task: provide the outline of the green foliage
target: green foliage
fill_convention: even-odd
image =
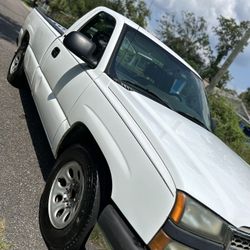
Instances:
[[[220,96],[209,96],[209,100],[211,111],[212,116],[216,123],[215,134],[230,147],[237,153],[246,161],[250,164],[250,146],[246,144],[247,138],[241,130],[239,126],[239,119],[236,114],[231,104],[224,98]]]
[[[27,5],[32,7],[32,1],[30,0],[23,0],[23,3],[24,1]]]
[[[55,20],[64,27],[67,28],[68,28],[78,19],[73,16],[65,14],[67,13],[61,12],[52,12],[54,13],[50,13],[50,17]]]
[[[157,31],[161,40],[176,52],[194,68],[204,78],[211,80],[220,69],[220,64],[225,57],[231,52],[242,38],[249,26],[249,21],[243,21],[238,24],[233,18],[226,18],[221,15],[218,19],[218,26],[212,29],[218,39],[218,43],[216,47],[216,53],[213,53],[211,48],[208,34],[207,23],[203,17],[195,17],[194,13],[187,12],[183,12],[181,18],[177,18],[175,13],[173,14],[166,13],[159,22],[159,28]],[[222,89],[231,78],[229,71],[227,71],[220,80],[217,86]]]
[[[244,34],[247,30],[249,27],[249,21],[243,21],[238,24],[237,23],[235,19],[231,18],[226,18],[222,16],[218,17],[219,24],[217,27],[213,27],[213,29],[219,40],[219,41],[216,47],[217,49],[217,56],[214,63],[218,66],[222,59],[228,55],[242,38]]]
[[[208,79],[209,83],[211,80],[216,74],[219,71],[220,67],[214,63],[215,59],[215,58],[212,57],[211,60],[204,70],[201,74],[201,75],[204,79]],[[222,88],[224,89],[227,83],[231,80],[232,80],[232,77],[229,71],[227,70],[221,78],[217,85],[218,88]]]
[[[226,18],[222,16],[221,15],[218,19],[219,24],[217,27],[213,27],[213,30],[216,35],[218,39],[218,43],[216,47],[217,53],[216,57],[212,57],[212,59],[210,63],[210,74],[207,76],[210,80],[217,74],[220,69],[220,65],[225,58],[233,51],[242,39],[249,26],[250,23],[247,21],[243,21],[238,24],[233,18]],[[221,88],[225,86],[226,83],[232,79],[230,74],[228,70],[227,70],[221,78],[217,84],[217,87]]]
[[[105,6],[110,8],[126,16],[137,23],[143,27],[147,26],[147,21],[151,14],[144,0],[124,0],[126,1],[118,0],[98,0],[94,1],[90,0],[51,0],[49,5],[53,16],[59,17],[63,14],[62,13],[75,18],[76,19],[80,17],[89,11],[98,6]],[[59,21],[63,22],[68,27],[67,23],[63,19],[62,15],[60,20],[60,17]]]
[[[248,88],[247,91],[244,92],[240,94],[240,97],[246,106],[247,109],[250,113],[250,88]]]
[[[205,19],[202,17],[195,17],[194,13],[187,12],[183,12],[180,21],[176,18],[175,14],[166,13],[159,22],[159,28],[157,32],[160,36],[161,40],[175,51],[195,69],[201,74],[205,68],[206,62],[206,58],[210,58],[212,53],[207,32],[207,25]]]
[[[93,243],[94,246],[98,248],[97,249],[107,250],[111,250],[111,248],[105,237],[98,224],[94,227],[94,228],[92,232],[91,233],[90,238],[90,242]]]
[[[147,18],[149,18],[151,14],[149,9],[147,7],[146,3],[142,0],[134,1],[136,0],[125,0],[125,4],[123,4],[124,11],[121,11],[119,10],[121,1],[117,1],[119,2],[117,6],[118,8],[116,9],[115,7],[115,11],[116,10],[130,19],[134,21],[138,24],[143,27],[146,27],[147,25]]]
[[[6,250],[10,249],[11,245],[6,242],[4,237],[5,225],[5,221],[1,219],[0,220],[0,250]]]

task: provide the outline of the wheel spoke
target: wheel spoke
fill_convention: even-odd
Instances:
[[[59,171],[56,176],[52,185],[49,197],[49,203],[48,210],[50,219],[53,226],[58,229],[62,229],[68,225],[75,217],[78,212],[79,208],[83,195],[84,182],[84,178],[81,166],[75,161],[72,161],[65,164]]]
[[[69,173],[69,171],[70,167],[65,168],[62,172],[61,177],[65,179],[67,183],[68,186],[72,181],[72,178]]]
[[[11,64],[10,69],[10,73],[13,74],[18,68],[21,61],[21,59],[23,55],[24,52],[22,51],[18,51],[15,56]]]
[[[66,208],[66,203],[62,202],[56,203],[55,201],[52,205],[51,203],[51,211],[54,218],[55,220],[57,217],[57,213],[61,210],[65,210]]]
[[[55,180],[55,186],[54,184],[53,191],[54,195],[58,195],[58,194],[62,195],[64,194],[66,190],[66,186],[64,187],[62,186],[59,180],[59,178],[56,182]]]
[[[71,211],[73,210],[69,208],[66,208],[63,213],[61,217],[60,218],[61,222],[63,223],[67,223],[68,220],[71,220],[71,217],[75,214]]]
[[[73,168],[73,175],[75,180],[80,181],[83,179],[82,176],[83,178],[82,174],[82,170],[78,167],[74,167],[76,168]]]
[[[56,223],[57,221],[58,225],[62,226],[66,225],[65,219],[66,215],[68,215],[70,211],[68,208],[65,208],[61,214],[56,219]]]

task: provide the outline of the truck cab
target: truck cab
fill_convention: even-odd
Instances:
[[[36,8],[27,18],[19,34],[17,51],[10,66],[8,79],[13,85],[20,87],[22,76],[26,77],[46,134],[56,161],[41,197],[39,219],[42,235],[49,249],[82,249],[92,229],[98,221],[114,249],[243,249],[250,244],[250,205],[248,201],[250,194],[250,170],[247,164],[212,133],[210,113],[202,79],[188,64],[169,48],[148,32],[123,16],[105,7],[97,7],[78,20],[67,30]]]

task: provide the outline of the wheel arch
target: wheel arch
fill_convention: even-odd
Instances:
[[[110,169],[106,159],[103,153],[94,137],[86,125],[81,122],[77,122],[68,130],[59,145],[56,154],[57,158],[66,149],[72,145],[79,144],[87,148],[93,159],[94,160],[98,170],[100,179],[102,197],[101,198],[101,211],[106,205],[110,203],[111,199],[112,189],[113,185],[112,184],[112,178]]]
[[[21,46],[25,48],[29,45],[30,39],[30,35],[28,30],[26,30],[22,32],[23,33],[19,35],[18,42],[18,47],[22,47]]]

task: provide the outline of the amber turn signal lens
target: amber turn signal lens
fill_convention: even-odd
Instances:
[[[149,248],[152,250],[164,250],[166,246],[171,240],[164,232],[163,230],[160,230],[152,240],[149,244]]]
[[[177,195],[176,201],[173,209],[170,215],[171,220],[177,224],[178,224],[183,214],[184,209],[185,207],[185,203],[186,197],[184,193],[180,192],[178,192]]]

